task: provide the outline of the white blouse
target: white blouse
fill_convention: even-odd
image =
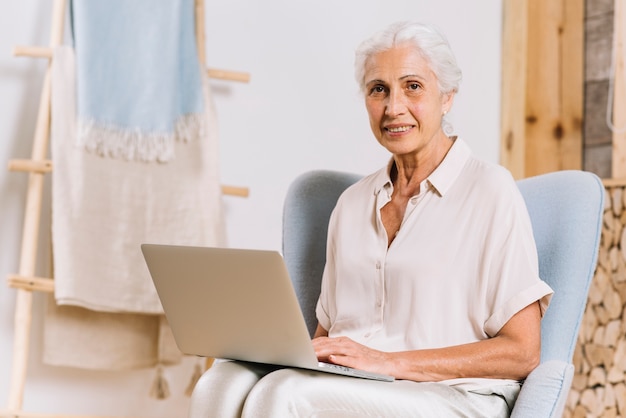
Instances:
[[[536,247],[526,206],[513,178],[503,167],[482,161],[473,156],[467,144],[458,138],[440,165],[421,185],[419,194],[410,199],[400,229],[388,249],[386,232],[381,220],[380,210],[390,200],[393,188],[389,175],[390,165],[366,177],[346,190],[340,198],[330,220],[327,247],[327,259],[316,313],[320,325],[329,331],[329,336],[346,336],[369,347],[385,351],[398,351],[444,347],[478,341],[494,336],[513,315],[533,302],[539,300],[543,314],[549,303],[553,290],[539,278]]]

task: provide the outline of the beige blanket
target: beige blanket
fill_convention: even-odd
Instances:
[[[52,78],[52,158],[54,166],[52,181],[52,225],[55,289],[55,303],[51,304],[46,322],[44,359],[47,363],[88,368],[116,369],[149,366],[161,361],[175,361],[178,354],[172,347],[172,342],[162,321],[162,309],[141,253],[140,244],[145,242],[193,245],[224,245],[221,193],[218,177],[218,158],[216,122],[206,79],[204,83],[206,125],[197,140],[175,144],[175,159],[165,164],[128,161],[103,157],[88,153],[76,143],[75,68],[73,50],[65,45],[54,52]]]

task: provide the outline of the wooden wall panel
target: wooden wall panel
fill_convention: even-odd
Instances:
[[[626,178],[626,86],[625,61],[626,15],[624,1],[615,0],[614,19],[614,29],[615,33],[614,40],[614,72],[608,77],[614,77],[613,92],[613,99],[612,122],[614,126],[612,141],[613,146],[612,173],[612,178]]]
[[[503,79],[501,89],[502,106],[501,117],[501,164],[508,168],[517,178],[522,178],[525,171],[525,123],[524,118],[526,101],[527,31],[528,8],[525,0],[505,0],[503,4],[503,28],[502,69]]]
[[[522,178],[557,170],[582,168],[582,136],[584,73],[584,0],[504,0],[502,84],[501,163],[510,169],[516,178]]]

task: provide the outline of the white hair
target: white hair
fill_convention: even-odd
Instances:
[[[437,28],[429,25],[413,22],[399,22],[391,25],[384,30],[375,34],[360,44],[355,53],[355,77],[362,91],[365,92],[365,68],[370,57],[375,54],[400,45],[412,45],[429,64],[438,81],[439,90],[443,94],[457,92],[462,78],[462,74],[446,38]]]

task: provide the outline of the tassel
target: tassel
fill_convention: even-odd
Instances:
[[[185,395],[187,396],[191,396],[194,389],[203,372],[200,359],[198,359],[195,364],[193,373],[190,381],[185,391]]]
[[[168,398],[170,394],[169,386],[166,379],[163,375],[163,369],[160,364],[157,368],[157,375],[154,381],[150,390],[150,396],[155,398],[161,400]]]

